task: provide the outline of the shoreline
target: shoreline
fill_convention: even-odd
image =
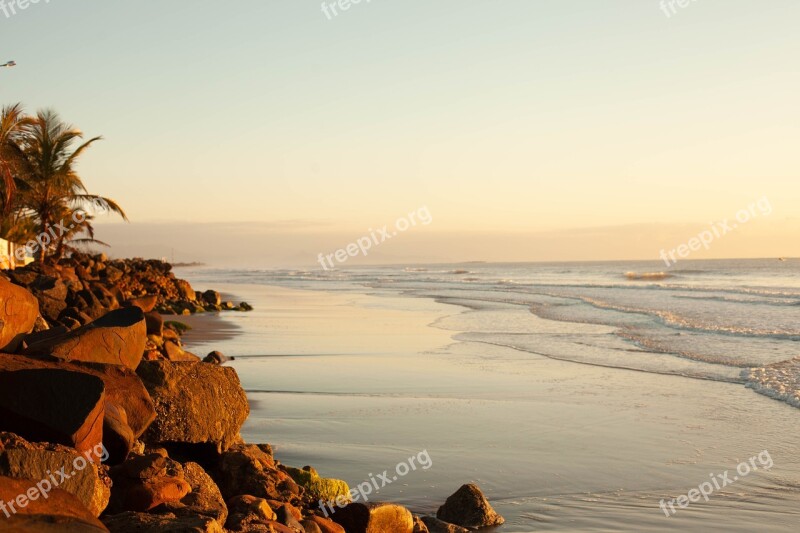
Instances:
[[[408,487],[392,498],[419,512],[434,512],[437,500],[451,491],[456,477],[466,475],[485,489],[495,508],[509,520],[501,531],[530,531],[526,516],[538,516],[536,528],[545,531],[561,531],[570,519],[591,528],[593,504],[582,510],[581,498],[593,498],[610,516],[606,531],[627,530],[637,524],[644,528],[664,527],[664,517],[641,508],[641,500],[658,501],[711,471],[722,471],[739,462],[737,457],[769,447],[782,474],[797,475],[798,465],[785,450],[791,447],[780,420],[790,423],[793,409],[734,384],[604,367],[593,367],[519,353],[504,347],[481,347],[469,339],[449,339],[463,331],[454,323],[482,315],[463,306],[436,303],[433,299],[353,291],[323,291],[268,285],[241,284],[262,312],[273,305],[275,312],[263,326],[267,333],[249,329],[243,334],[283,346],[292,338],[296,351],[279,350],[282,357],[243,357],[234,361],[255,408],[244,430],[250,439],[274,442],[277,456],[290,463],[311,462],[321,471],[355,483],[399,460],[394,443],[402,441],[404,454],[426,446],[434,461],[429,480],[407,479]],[[357,324],[345,307],[359,306],[377,322],[388,307],[410,310],[416,305],[434,305],[440,309],[458,309],[423,322],[428,328],[441,326],[449,341],[444,349],[397,359],[390,354],[350,353],[345,344],[340,354],[325,348],[332,339],[325,335],[306,336],[310,328],[281,298],[269,294],[274,287],[300,301],[313,321],[324,321],[328,312],[336,325],[345,318]],[[458,427],[479,421],[495,424],[495,432],[503,433],[510,417],[517,432],[533,431],[531,441],[503,451],[508,458],[493,456],[491,437],[465,432]],[[630,463],[613,461],[622,479],[602,475],[609,466],[560,439],[573,433],[593,443],[596,453],[609,458],[623,450],[632,462],[643,464],[655,484],[641,483],[642,473]],[[772,420],[759,420],[745,438],[738,434],[738,425],[707,414],[730,404],[749,407],[741,415],[757,422],[759,409],[770,410]],[[761,474],[737,488],[757,498],[796,500]],[[714,500],[708,510],[741,516],[758,511],[745,501]],[[540,481],[533,487],[497,475],[514,469],[507,459],[519,460],[515,468]],[[675,526],[698,527],[696,512],[670,518]],[[531,445],[542,460],[552,461],[560,470],[518,454]],[[508,309],[492,312],[529,321],[526,311]],[[483,467],[470,474],[446,455]],[[725,521],[735,530],[746,527],[733,518]],[[452,454],[451,439],[467,448]],[[404,413],[424,412],[424,418],[407,419]],[[458,387],[445,386],[436,376],[445,376]],[[413,435],[397,433],[399,427],[413,427]],[[470,368],[480,360],[481,373],[476,376]],[[434,495],[431,499],[411,497],[409,493]],[[537,426],[555,431],[544,438]],[[248,341],[242,353],[256,355]],[[677,434],[686,444],[669,444]],[[612,407],[620,415],[610,418],[606,410]],[[340,333],[348,338],[356,333],[348,328]],[[325,377],[314,377],[324,367]],[[610,427],[596,427],[597,420]],[[770,489],[759,494],[762,484]],[[385,414],[376,418],[372,411]]]

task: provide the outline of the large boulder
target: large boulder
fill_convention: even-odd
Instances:
[[[97,377],[79,372],[51,368],[43,369],[8,371],[0,371],[0,431],[10,431],[30,440],[52,442],[74,447],[79,451],[90,450],[101,443],[105,401],[103,381]]]
[[[288,474],[278,469],[272,457],[261,447],[256,445],[236,444],[220,455],[214,477],[217,482],[223,496],[228,500],[236,496],[245,494],[270,500],[287,501],[298,501],[301,490]]]
[[[504,518],[496,513],[477,485],[473,484],[465,484],[446,500],[445,504],[440,507],[436,517],[440,520],[471,529],[500,525],[504,523]]]
[[[127,511],[146,512],[162,504],[180,502],[185,496],[191,492],[191,487],[184,478],[184,472],[180,463],[156,453],[147,455],[134,457],[122,464],[112,468],[110,474],[114,484],[114,489],[109,507],[109,513],[118,513]]]
[[[55,358],[36,358],[20,355],[0,354],[0,372],[7,371],[25,370],[50,368],[67,370],[89,374],[100,378],[105,386],[106,404],[110,403],[120,407],[125,411],[128,425],[133,432],[134,438],[139,438],[156,417],[155,407],[151,398],[138,375],[133,371],[124,366],[78,362],[67,363]]]
[[[414,525],[413,517],[409,510],[402,506],[389,503],[352,503],[334,512],[331,517],[334,521],[343,526],[348,533],[381,533],[390,531],[394,533],[413,533]]]
[[[111,533],[209,533],[225,533],[222,525],[212,518],[204,516],[177,516],[173,514],[151,514],[140,512],[127,512],[119,514],[104,516],[102,521]]]
[[[23,353],[30,355],[52,355],[64,360],[122,365],[135,370],[143,356],[147,339],[146,334],[146,326],[143,312],[136,306],[115,310],[88,324],[68,333],[31,344]]]
[[[78,498],[66,491],[59,488],[52,488],[44,498],[37,485],[40,481],[33,479],[18,479],[0,476],[0,515],[0,530],[18,533],[95,533],[108,532],[107,528],[88,510]]]
[[[240,441],[240,430],[249,413],[249,407],[246,395],[234,370],[230,368],[191,362],[143,361],[137,371],[155,404],[158,416],[142,438],[148,443],[169,443],[213,445],[219,452],[226,450],[232,445]]]
[[[95,516],[99,516],[109,503],[111,482],[107,474],[107,467],[101,463],[106,458],[101,447],[79,455],[74,449],[64,446],[46,443],[32,443],[12,433],[0,433],[0,476],[24,479],[34,479],[42,483],[42,488],[59,488],[73,495]]]
[[[33,331],[39,311],[39,305],[37,300],[30,292],[23,288],[13,284],[5,278],[0,277],[0,351],[14,351],[24,336]]]

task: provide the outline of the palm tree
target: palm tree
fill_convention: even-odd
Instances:
[[[63,216],[77,212],[87,213],[85,208],[89,203],[97,209],[118,214],[127,221],[127,217],[121,207],[110,198],[89,194],[75,167],[80,156],[102,137],[94,137],[74,148],[75,144],[83,138],[82,132],[63,122],[53,110],[40,111],[25,129],[24,144],[27,189],[24,193],[24,203],[30,216],[36,221],[37,231],[40,235],[50,234],[56,237],[50,245],[41,247],[39,251],[39,261],[44,262],[50,249],[57,248],[62,254],[67,236],[60,228],[65,225],[69,230],[75,229],[75,222]]]
[[[13,201],[25,160],[22,150],[22,142],[27,128],[32,125],[32,119],[24,114],[21,104],[5,106],[0,111],[0,203],[0,215],[5,223],[7,217],[13,209]]]

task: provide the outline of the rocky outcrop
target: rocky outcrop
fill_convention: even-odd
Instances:
[[[160,361],[144,361],[137,371],[155,404],[158,417],[142,438],[150,443],[212,444],[218,451],[225,451],[240,440],[239,432],[249,413],[249,404],[235,371],[231,368],[200,363]]]
[[[102,380],[105,386],[105,396],[106,404],[111,403],[124,409],[128,425],[131,429],[135,438],[139,438],[156,416],[155,407],[141,380],[135,372],[123,366],[77,362],[67,363],[54,358],[36,358],[20,355],[0,354],[0,372],[7,371],[42,369],[59,369],[85,373],[97,377]]]
[[[212,518],[203,516],[177,516],[173,514],[152,514],[137,512],[126,512],[120,514],[104,516],[102,521],[111,533],[161,533],[165,532],[180,533],[225,533],[221,524]]]
[[[12,433],[0,433],[0,476],[22,479],[33,479],[46,484],[42,488],[59,488],[73,495],[95,516],[99,516],[109,503],[111,481],[107,474],[107,469],[101,462],[104,458],[101,448],[85,452],[89,455],[80,454],[71,448],[54,444],[32,443]]]
[[[137,259],[110,260],[104,254],[92,255],[76,253],[54,265],[31,264],[8,273],[13,283],[29,289],[38,301],[42,314],[51,325],[63,325],[73,329],[99,317],[123,305],[140,307],[144,312],[157,311],[166,314],[184,314],[207,311],[221,311],[230,307],[216,303],[216,298],[204,298],[197,293],[188,282],[178,279],[172,271],[172,265],[162,261]],[[230,309],[244,311],[253,308],[243,303]]]
[[[55,488],[49,491],[46,498],[41,497],[41,493],[32,491],[40,481],[29,478],[12,478],[0,476],[0,530],[18,533],[61,533],[66,532],[95,533],[108,532],[107,528],[72,494],[59,488]]]
[[[348,533],[381,533],[390,531],[396,533],[413,533],[414,525],[412,514],[405,507],[389,503],[352,503],[338,510],[330,516],[333,520],[345,528]]]
[[[479,488],[473,484],[465,484],[446,500],[445,504],[440,507],[437,513],[437,519],[471,529],[500,525],[504,523],[504,518],[496,513]]]
[[[14,351],[24,336],[33,331],[39,311],[38,300],[28,291],[11,283],[0,275],[0,351]]]
[[[145,322],[143,312],[137,306],[115,310],[88,324],[68,333],[31,344],[23,353],[30,355],[52,355],[63,360],[122,365],[135,370],[142,358],[147,340]]]
[[[95,376],[56,368],[9,371],[0,370],[0,431],[11,431],[29,440],[57,443],[73,447],[80,451],[91,450],[101,443],[105,400],[103,381]]]

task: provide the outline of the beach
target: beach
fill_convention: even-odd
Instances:
[[[486,275],[474,267],[457,282],[472,285],[470,292],[432,283],[433,274],[412,280],[403,268],[341,274],[336,282],[316,280],[314,273],[212,273],[197,271],[182,273],[195,284],[214,278],[217,289],[250,301],[256,309],[248,314],[225,314],[218,326],[185,335],[190,350],[219,349],[232,357],[252,407],[242,433],[248,442],[271,442],[277,459],[288,464],[312,464],[322,475],[344,479],[353,486],[426,450],[433,466],[411,472],[381,489],[376,499],[404,504],[417,513],[431,513],[464,482],[476,482],[507,522],[498,531],[657,531],[674,529],[716,531],[790,531],[800,515],[800,435],[797,431],[798,408],[748,389],[741,367],[646,350],[617,334],[619,327],[585,321],[544,318],[531,312],[531,304],[509,290],[500,301],[464,278]],[[729,482],[686,508],[666,504],[729,471]],[[752,458],[750,471],[740,477],[736,467]],[[740,357],[760,358],[759,352],[744,349]],[[772,342],[761,338],[741,342]]]

